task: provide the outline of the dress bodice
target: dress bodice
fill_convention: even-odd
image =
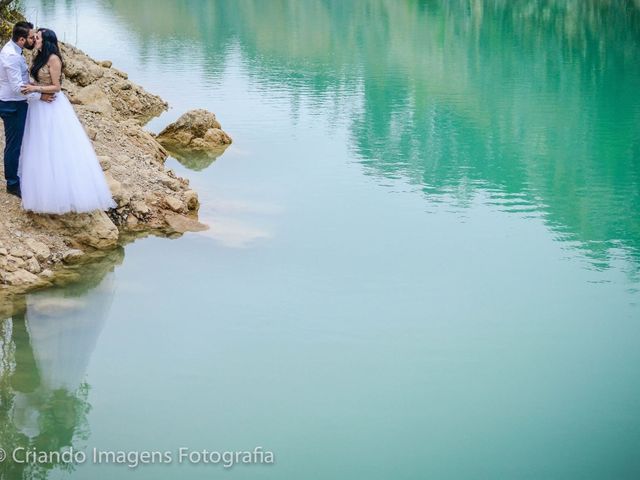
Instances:
[[[53,84],[53,83],[49,67],[48,65],[44,65],[38,72],[38,77],[36,80],[37,85],[45,86],[49,86]],[[62,83],[62,74],[60,80]]]

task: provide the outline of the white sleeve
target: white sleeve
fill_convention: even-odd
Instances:
[[[23,85],[21,65],[22,56],[14,55],[8,55],[2,57],[2,63],[7,73],[10,87],[13,93],[20,95],[21,93],[21,88]]]

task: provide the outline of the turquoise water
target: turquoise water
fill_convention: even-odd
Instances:
[[[201,193],[201,218],[211,229],[176,239],[145,238],[126,246],[89,268],[80,284],[16,299],[17,315],[2,321],[1,447],[87,451],[87,462],[70,465],[1,463],[2,478],[377,479],[637,479],[640,475],[640,96],[640,9],[632,2],[576,1],[248,1],[91,0],[62,2],[25,0],[26,14],[99,59],[110,59],[132,79],[167,100],[173,108],[148,126],[155,132],[190,108],[213,110],[235,143],[213,163],[167,161]],[[234,465],[178,463],[178,450],[251,451],[258,445],[275,454],[275,464]],[[92,449],[104,451],[169,451],[174,462],[129,466],[91,462]]]

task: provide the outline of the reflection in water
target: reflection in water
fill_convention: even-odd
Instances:
[[[640,125],[640,4],[633,0],[606,2],[599,0],[375,0],[367,2],[344,2],[340,0],[222,0],[214,2],[195,0],[97,0],[109,13],[132,26],[141,62],[159,61],[165,69],[192,71],[194,58],[210,82],[222,76],[233,52],[239,52],[251,82],[266,95],[289,100],[294,117],[302,100],[338,124],[348,125],[351,150],[366,173],[378,179],[403,179],[422,191],[428,202],[452,202],[457,206],[470,205],[473,198],[490,196],[497,207],[507,212],[540,212],[559,238],[581,247],[597,266],[607,266],[615,255],[631,258],[636,267],[640,264]],[[195,170],[206,168],[213,159],[181,157],[180,162]],[[42,12],[53,9],[54,1],[40,0]]]
[[[476,195],[493,197],[493,203],[506,212],[540,212],[561,240],[576,241],[596,263],[606,266],[616,251],[640,264],[640,130],[640,72],[640,9],[637,1],[604,2],[597,0],[453,0],[344,2],[340,0],[273,1],[225,0],[215,2],[155,0],[103,0],[103,5],[133,25],[144,57],[157,48],[160,61],[178,64],[192,61],[187,49],[198,49],[209,78],[221,75],[231,47],[238,43],[250,79],[269,96],[285,90],[291,99],[305,98],[317,110],[349,125],[351,149],[367,173],[378,178],[404,179],[423,191],[428,200],[467,205]]]
[[[71,448],[78,450],[83,448],[82,442],[88,438],[89,428],[86,418],[90,407],[88,400],[89,387],[84,378],[91,356],[108,314],[114,293],[114,280],[113,265],[122,261],[123,253],[120,248],[79,272],[82,283],[15,297],[13,301],[13,315],[1,322],[0,337],[2,352],[0,364],[0,444],[8,453],[18,448],[38,452],[61,452]],[[20,463],[8,459],[0,464],[0,478],[8,480],[46,478],[51,469],[71,470],[74,464],[52,462]]]
[[[227,200],[223,198],[218,197],[200,209],[199,216],[200,220],[211,227],[200,234],[215,239],[220,245],[230,248],[246,248],[258,240],[269,239],[273,237],[273,233],[269,227],[257,225],[253,219],[257,216],[262,217],[276,215],[282,213],[282,209],[278,204],[262,202],[258,203],[243,201]]]
[[[184,166],[189,169],[195,171],[201,171],[207,168],[219,157],[223,154],[226,149],[226,146],[213,151],[207,152],[186,152],[178,150],[170,149],[169,150],[170,155],[177,160]]]
[[[210,219],[200,217],[205,222],[211,227],[200,234],[208,236],[216,240],[223,246],[230,248],[242,248],[247,247],[258,240],[271,238],[272,234],[268,231],[231,218],[216,215]]]

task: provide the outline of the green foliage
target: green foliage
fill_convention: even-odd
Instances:
[[[20,1],[12,0],[0,0],[0,40],[3,44],[10,39],[12,30],[14,24],[19,21],[24,20],[24,17],[20,10],[22,6]]]

